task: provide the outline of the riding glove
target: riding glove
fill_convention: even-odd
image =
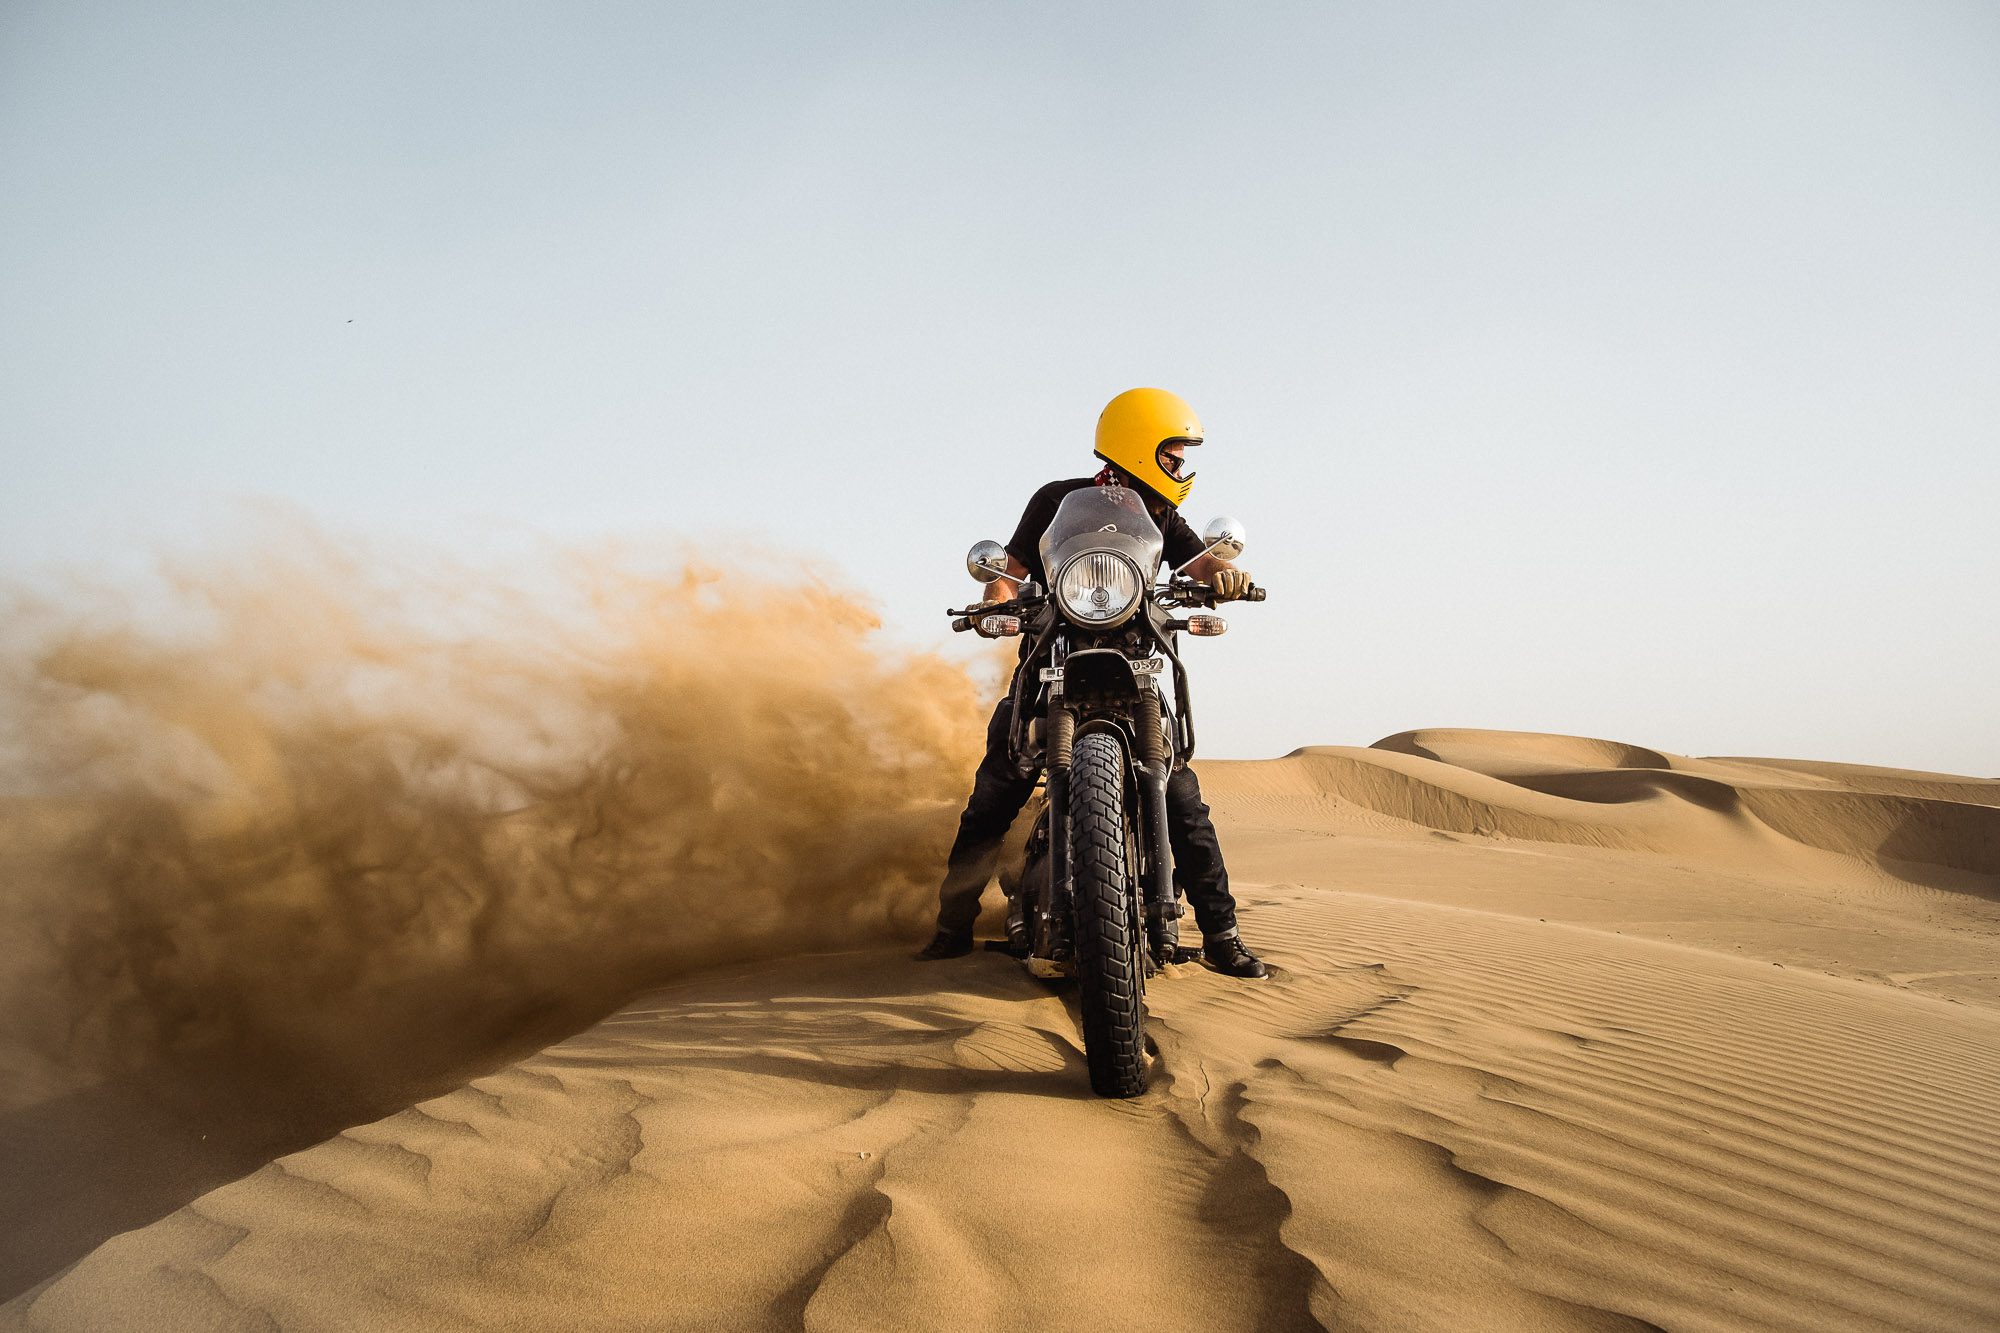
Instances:
[[[1247,571],[1234,568],[1224,568],[1215,571],[1209,579],[1217,602],[1238,600],[1247,595],[1252,586],[1252,579]]]

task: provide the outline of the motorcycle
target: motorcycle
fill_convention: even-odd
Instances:
[[[1123,487],[1088,487],[1066,495],[1039,544],[1049,589],[1027,582],[1011,600],[951,610],[953,629],[1026,640],[1014,681],[1008,751],[1021,777],[1038,779],[1047,796],[1028,838],[1026,865],[1009,891],[1006,950],[1040,978],[1077,978],[1090,1086],[1103,1097],[1136,1097],[1147,1087],[1143,1002],[1146,978],[1162,967],[1198,956],[1179,944],[1179,920],[1185,911],[1173,872],[1166,797],[1168,777],[1194,754],[1195,736],[1186,672],[1177,647],[1178,635],[1216,636],[1228,629],[1222,616],[1176,612],[1214,609],[1214,589],[1174,568],[1159,584],[1165,540],[1137,493]],[[1231,518],[1217,518],[1203,531],[1204,554],[1232,560],[1244,549],[1243,527]],[[983,540],[967,555],[967,571],[984,584],[1005,576],[1006,553],[998,543]],[[1253,587],[1243,600],[1263,601],[1265,590]]]

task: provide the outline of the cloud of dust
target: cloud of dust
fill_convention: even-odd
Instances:
[[[296,533],[242,556],[175,563],[149,599],[16,597],[0,651],[0,1077],[15,1107],[139,1069],[204,1065],[272,1082],[376,1084],[464,1067],[532,1031],[547,1039],[694,965],[923,933],[941,860],[978,751],[984,712],[974,680],[941,658],[884,647],[866,605],[806,576],[645,575],[625,559],[569,554],[518,578],[401,564]]]

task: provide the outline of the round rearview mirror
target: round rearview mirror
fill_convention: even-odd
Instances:
[[[1225,516],[1218,516],[1207,524],[1203,532],[1203,544],[1211,549],[1207,553],[1219,560],[1231,561],[1241,554],[1247,540],[1244,527],[1238,520]]]
[[[990,540],[983,540],[971,547],[966,558],[966,567],[972,577],[982,583],[990,583],[1005,576],[1007,555],[1001,544]]]

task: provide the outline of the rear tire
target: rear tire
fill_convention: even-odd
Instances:
[[[1140,1095],[1148,1085],[1144,1050],[1143,945],[1134,907],[1126,830],[1124,753],[1112,736],[1095,732],[1075,740],[1069,787],[1070,864],[1076,919],[1077,963],[1086,1058],[1093,1090],[1103,1096],[1125,1098]]]

